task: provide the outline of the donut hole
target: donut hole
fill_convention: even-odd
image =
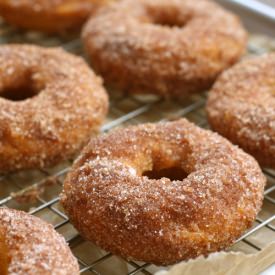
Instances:
[[[187,22],[188,21],[185,21],[177,20],[177,18],[163,17],[156,17],[158,18],[154,18],[153,23],[152,21],[153,24],[162,26],[171,28],[176,27],[181,28],[185,26]]]
[[[3,89],[3,91],[0,91],[0,97],[4,98],[11,101],[22,101],[31,98],[35,96],[39,93],[39,90],[38,89],[34,87],[30,81],[25,81],[27,82],[22,83],[19,85],[12,85]]]
[[[185,26],[191,18],[191,15],[187,13],[186,14],[178,9],[177,7],[172,8],[170,7],[168,8],[164,6],[165,7],[147,7],[147,13],[149,20],[152,24],[159,25],[165,27],[174,28],[172,27],[177,27],[181,28]]]
[[[143,172],[143,174],[142,175],[147,177],[150,179],[156,179],[156,180],[166,177],[164,178],[169,178],[171,181],[180,180],[180,181],[187,177],[189,175],[180,167],[170,167],[168,168],[161,169],[159,170],[155,169],[148,171]]]

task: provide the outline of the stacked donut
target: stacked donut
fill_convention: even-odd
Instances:
[[[104,120],[108,107],[108,97],[101,80],[82,59],[59,49],[49,49],[28,45],[7,45],[0,48],[0,174],[22,170],[48,167],[74,157],[85,146],[73,166],[64,183],[61,201],[72,223],[82,236],[109,251],[125,258],[166,265],[224,249],[229,246],[251,226],[262,205],[265,178],[258,164],[254,158],[218,134],[198,127],[184,119],[178,121],[139,125],[117,130],[105,135],[94,138]],[[268,55],[242,62],[226,70],[239,60],[245,50],[247,35],[238,18],[209,0],[142,0],[138,1],[124,0],[106,5],[108,1],[86,0],[52,0],[20,1],[0,0],[0,14],[9,22],[20,27],[48,32],[60,33],[80,26],[92,14],[83,29],[82,35],[85,48],[94,68],[103,78],[108,86],[130,93],[152,93],[165,98],[182,98],[207,89],[218,79],[210,92],[207,108],[209,122],[214,129],[255,157],[262,165],[275,168],[275,113],[274,80],[275,54]],[[4,274],[79,274],[77,263],[62,238],[46,223],[25,213],[0,207],[0,272]]]

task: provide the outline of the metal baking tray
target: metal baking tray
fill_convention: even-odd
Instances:
[[[56,230],[64,235],[79,263],[82,274],[98,274],[102,275],[117,274],[143,274],[150,275],[161,268],[153,265],[141,262],[131,261],[126,261],[100,249],[93,244],[83,239],[72,226],[59,203],[59,195],[65,175],[70,170],[72,159],[53,168],[16,173],[0,177],[0,206],[5,206],[26,211],[53,224]],[[185,117],[203,127],[208,128],[204,107],[207,92],[200,95],[195,95],[188,99],[175,102],[167,101],[152,96],[133,96],[110,92],[110,109],[108,117],[101,131],[108,131],[115,127],[122,127],[131,124],[173,119],[179,117]],[[220,3],[240,15],[247,29],[251,33],[248,46],[247,55],[256,55],[275,50],[275,39],[271,39],[275,32],[275,10],[264,4],[257,5],[256,0],[219,0]],[[252,228],[241,237],[230,249],[234,251],[254,252],[260,250],[270,242],[275,241],[275,170],[263,169],[268,180],[263,207]],[[0,43],[31,43],[48,47],[59,46],[76,55],[84,55],[80,38],[72,36],[65,36],[61,37],[44,35],[36,32],[23,32],[6,24],[0,19]]]

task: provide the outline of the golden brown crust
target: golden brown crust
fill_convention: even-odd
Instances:
[[[88,16],[101,6],[113,0],[35,0],[22,0],[18,1],[10,0],[0,0],[0,15],[4,17],[8,22],[22,28],[41,31],[49,33],[63,32],[72,29],[77,29],[84,23]]]
[[[88,21],[83,31],[83,38],[86,49],[94,67],[104,78],[109,84],[132,93],[154,93],[167,97],[182,97],[194,92],[199,92],[211,85],[219,73],[237,61],[244,51],[246,46],[246,33],[237,17],[210,1],[204,0],[143,0],[137,1],[126,0],[103,8]]]
[[[217,134],[200,128],[184,119],[175,122],[148,124],[115,130],[111,133],[92,140],[75,163],[70,173],[65,181],[61,201],[71,221],[84,237],[107,250],[126,258],[166,265],[222,249],[228,246],[250,227],[262,205],[265,178],[255,160],[241,150]],[[181,180],[173,181],[167,178],[153,179],[143,176],[146,171],[163,169],[172,167],[182,168],[189,176]]]
[[[5,231],[0,224],[0,274],[3,275],[8,275],[8,270],[9,262],[9,256],[7,246],[6,244]]]
[[[222,74],[210,92],[207,107],[208,119],[213,129],[240,146],[246,151],[251,154],[264,166],[275,168],[275,73],[275,54],[267,54],[262,56],[245,60]]]
[[[35,46],[17,45],[0,46],[0,167],[0,173],[23,169],[44,167],[55,164],[72,156],[86,144],[92,134],[96,133],[107,112],[108,99],[100,78],[96,77],[83,60],[59,49],[46,49]],[[23,88],[33,91],[37,94],[31,98],[19,101],[14,101],[1,97],[5,95],[9,97],[16,90],[16,97]]]
[[[6,208],[0,208],[0,224],[5,233],[5,243],[10,260],[7,274],[26,275],[79,275],[79,270],[78,265],[76,260],[72,254],[63,237],[56,232],[53,228],[53,226],[35,217],[21,211],[18,211]]]

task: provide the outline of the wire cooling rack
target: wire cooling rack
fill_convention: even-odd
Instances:
[[[5,206],[26,211],[53,224],[56,230],[64,235],[79,263],[82,274],[123,274],[144,274],[149,275],[154,273],[159,267],[145,263],[133,261],[125,261],[111,254],[101,250],[91,243],[83,240],[72,226],[59,203],[59,196],[64,178],[69,170],[72,161],[68,161],[56,167],[12,174],[0,177],[0,206]],[[102,131],[108,131],[113,128],[139,123],[160,121],[180,117],[186,117],[202,127],[208,128],[204,109],[206,94],[196,95],[186,100],[174,102],[169,102],[150,96],[133,96],[116,93],[110,93],[110,112]],[[265,197],[262,211],[259,214],[252,228],[241,237],[229,250],[252,252],[260,250],[270,242],[275,240],[275,170],[263,170],[268,180],[265,192]],[[46,36],[38,33],[30,32],[20,32],[14,28],[7,25],[0,18],[0,44],[13,43],[31,43],[48,47],[59,46],[70,52],[79,55],[83,55],[81,42],[78,38],[65,36],[61,37]],[[265,37],[251,35],[248,47],[248,55],[256,55],[275,50],[275,42]]]

